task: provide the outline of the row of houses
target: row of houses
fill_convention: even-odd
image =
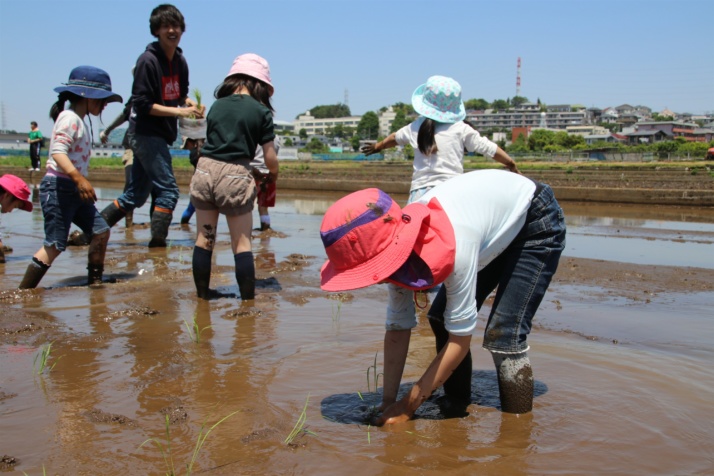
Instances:
[[[573,128],[588,127],[599,124],[619,124],[623,130],[636,125],[646,124],[652,117],[652,110],[645,106],[631,106],[627,104],[616,107],[601,109],[566,104],[545,106],[535,103],[525,103],[508,111],[488,109],[467,111],[467,119],[480,131],[495,130],[511,130],[515,128],[543,128],[568,131]],[[362,116],[353,116],[338,118],[316,118],[308,111],[291,123],[283,123],[282,126],[287,130],[291,129],[294,135],[304,129],[308,136],[324,135],[339,125],[356,129]],[[703,133],[692,133],[689,129],[698,127],[693,121],[704,120],[711,122],[713,118],[708,116],[694,116],[690,114],[677,114],[665,109],[659,115],[675,118],[678,124],[690,124],[686,127],[677,127],[687,131],[679,133],[689,140],[700,140]],[[378,113],[379,123],[378,136],[388,136],[396,114],[391,106]],[[677,136],[678,132],[674,131],[673,136]]]

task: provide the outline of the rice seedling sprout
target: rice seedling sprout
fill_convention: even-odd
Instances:
[[[306,413],[307,407],[309,402],[310,394],[308,394],[304,406],[300,415],[292,430],[283,442],[287,445],[291,445],[296,438],[301,434],[311,434],[316,436],[316,434],[304,428],[305,423],[307,418]]]
[[[159,449],[164,459],[167,470],[167,475],[172,476],[176,475],[171,444],[170,419],[168,413],[165,417],[165,435],[166,441],[164,446],[158,438],[150,438],[143,442],[139,447],[140,448],[152,441]],[[234,411],[221,419],[207,429],[208,416],[202,423],[190,461],[186,465],[186,475],[189,476],[192,474],[194,465],[203,446],[209,434],[222,423],[239,411]]]
[[[49,343],[42,347],[39,353],[35,357],[33,363],[33,369],[34,367],[38,376],[43,373],[45,369],[48,369],[48,372],[52,370],[58,362],[61,357],[56,358],[53,364],[48,367],[48,363],[50,358],[53,341]]]
[[[234,411],[221,419],[214,424],[204,433],[205,428],[206,430],[207,418],[203,422],[198,436],[192,457],[190,461],[187,465],[187,475],[191,474],[199,453],[204,443],[210,432],[226,420],[236,414],[239,411]]]
[[[160,441],[156,438],[150,438],[144,441],[139,447],[140,449],[149,442],[153,442],[159,449],[164,459],[166,466],[168,470],[167,475],[174,476],[175,474],[173,458],[171,447],[170,424],[168,413],[165,417],[165,422],[166,444],[167,448],[165,451],[163,446]]]
[[[185,319],[183,320],[188,332],[191,339],[193,341],[197,344],[200,343],[202,333],[207,329],[212,327],[211,325],[201,328],[199,326],[196,319],[195,314],[191,326]]]
[[[378,373],[377,360],[377,353],[375,353],[374,361],[373,365],[367,368],[367,375],[368,391],[371,392],[371,388],[370,373],[373,372],[373,380],[375,391],[374,389],[375,394],[378,390],[379,377],[384,375],[382,372]]]

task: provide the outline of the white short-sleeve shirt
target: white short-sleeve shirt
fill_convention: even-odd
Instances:
[[[516,237],[525,223],[526,215],[535,191],[535,183],[526,177],[510,172],[498,170],[483,170],[460,175],[440,184],[417,201],[425,204],[435,196],[443,207],[453,227],[456,244],[454,269],[444,282],[447,292],[447,301],[444,317],[446,330],[455,335],[471,335],[476,327],[477,312],[475,300],[477,273],[505,250]],[[390,330],[406,330],[417,325],[412,291],[390,284],[386,328]]]

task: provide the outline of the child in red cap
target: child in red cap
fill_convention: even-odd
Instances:
[[[12,212],[16,208],[30,212],[34,209],[30,199],[30,190],[26,183],[20,178],[14,175],[7,174],[0,177],[0,205],[1,213],[3,214]],[[3,244],[1,231],[0,234],[0,263],[6,263],[5,252],[12,250]]]

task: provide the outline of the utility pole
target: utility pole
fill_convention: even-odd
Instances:
[[[3,131],[7,130],[6,119],[6,115],[5,106],[4,102],[0,102],[0,123],[1,127],[0,127]]]

